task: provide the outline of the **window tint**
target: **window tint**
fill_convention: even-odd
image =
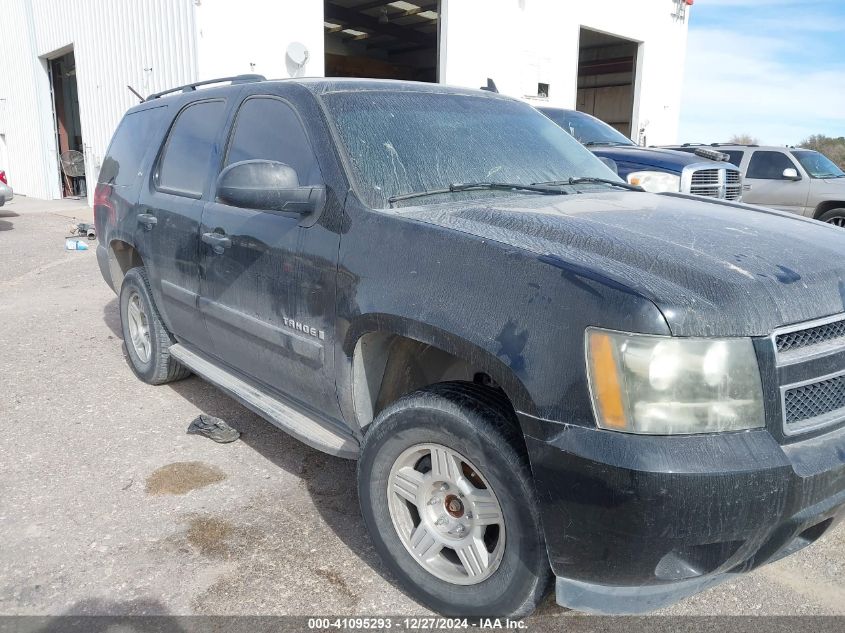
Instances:
[[[796,167],[788,156],[780,152],[768,151],[755,151],[751,158],[747,171],[746,178],[766,179],[777,180],[783,180],[783,170]]]
[[[99,174],[99,182],[120,186],[129,186],[135,183],[146,148],[153,142],[161,121],[161,117],[166,107],[157,107],[127,114],[120,123],[111,142]]]
[[[739,167],[742,161],[744,155],[744,151],[734,150],[722,150],[718,150],[729,155],[729,162],[738,167]]]
[[[321,184],[322,178],[313,152],[304,130],[294,110],[284,102],[274,98],[264,97],[254,97],[245,101],[239,110],[236,121],[226,160],[226,165],[246,160],[261,159],[280,162],[292,167],[296,172],[301,186]]]
[[[215,140],[223,122],[225,111],[225,101],[206,101],[192,104],[185,108],[178,116],[170,132],[158,170],[157,187],[170,192],[197,198],[201,197],[207,181],[210,159],[215,147]]]

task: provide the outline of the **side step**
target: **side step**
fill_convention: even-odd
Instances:
[[[359,446],[353,437],[331,429],[294,407],[261,391],[205,357],[180,344],[174,344],[169,347],[170,353],[176,360],[207,381],[228,394],[251,410],[302,442],[316,449],[335,456],[350,459],[358,458]]]

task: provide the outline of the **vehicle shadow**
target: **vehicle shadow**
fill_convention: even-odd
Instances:
[[[0,232],[5,231],[11,230],[13,227],[13,223],[5,220],[3,218],[19,217],[19,215],[13,211],[5,209],[4,207],[0,207]]]
[[[356,483],[356,462],[331,456],[311,448],[286,434],[224,394],[215,387],[196,377],[168,384],[174,391],[204,413],[224,420],[241,432],[241,440],[277,467],[299,478],[324,522],[358,558],[386,579],[392,582],[371,544],[359,510]]]

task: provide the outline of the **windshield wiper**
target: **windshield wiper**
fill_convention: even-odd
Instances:
[[[476,190],[528,191],[550,195],[567,195],[568,192],[566,192],[541,185],[546,183],[537,183],[526,185],[514,183],[494,182],[478,182],[474,183],[451,183],[448,188],[415,192],[391,196],[386,200],[391,204],[400,201],[419,197],[457,192]]]
[[[563,185],[590,184],[604,184],[621,188],[627,190],[641,192],[646,191],[638,186],[619,181],[595,177],[572,177],[566,180],[553,181],[533,183],[535,185],[562,186]]]
[[[587,147],[596,146],[622,146],[626,145],[625,143],[612,141],[589,141],[582,144]]]

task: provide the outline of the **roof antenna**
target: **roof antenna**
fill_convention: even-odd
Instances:
[[[128,85],[127,86],[127,87],[140,101],[142,103],[146,100],[141,96],[135,89]]]
[[[489,91],[495,93],[499,92],[496,85],[492,79],[488,77],[486,86],[480,88],[480,90]]]

